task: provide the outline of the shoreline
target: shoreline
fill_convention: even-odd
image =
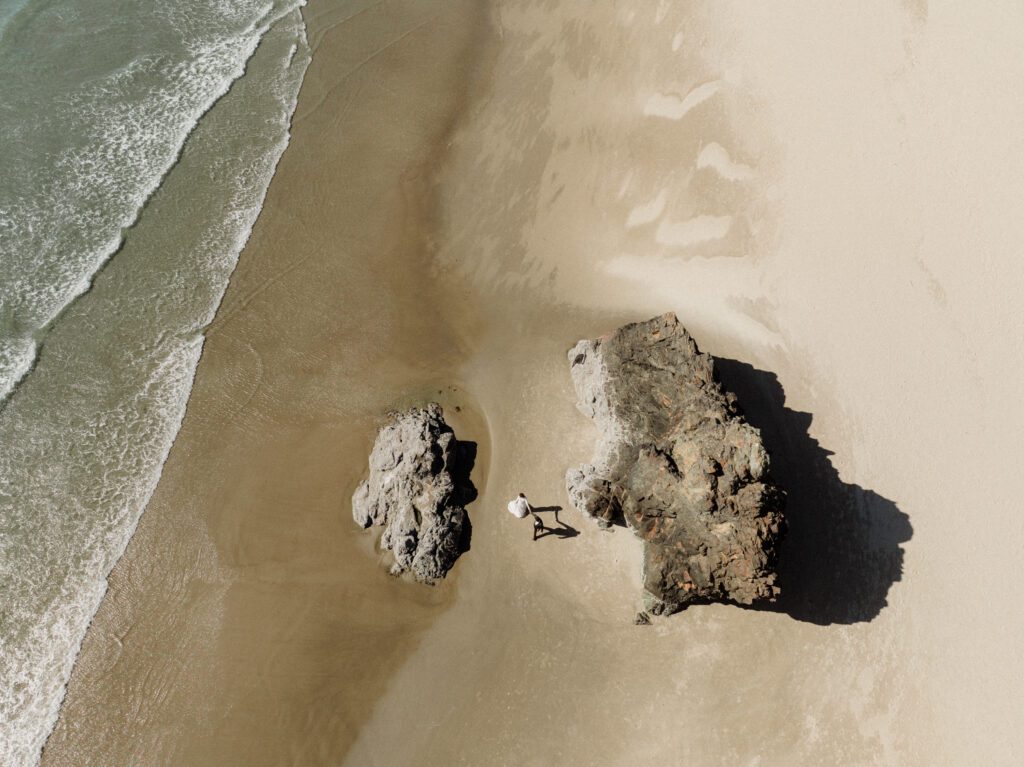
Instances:
[[[488,450],[485,424],[448,373],[457,350],[441,320],[410,320],[401,305],[422,304],[432,281],[424,270],[422,227],[429,169],[456,117],[481,29],[480,11],[466,3],[410,2],[399,8],[367,8],[347,19],[327,3],[307,7],[307,33],[314,50],[292,122],[292,136],[219,310],[208,331],[186,414],[156,491],[126,552],[110,576],[108,590],[78,656],[57,725],[44,748],[41,764],[79,764],[82,753],[98,763],[133,763],[144,757],[198,765],[237,762],[276,764],[295,758],[296,748],[316,762],[343,756],[372,695],[458,589],[458,574],[429,591],[391,578],[377,562],[368,536],[355,535],[346,506],[363,469],[380,415],[415,390],[436,391],[457,434],[480,443],[474,482],[485,487]],[[406,71],[402,93],[380,90],[380,68]],[[332,701],[317,713],[281,706],[287,699]],[[299,322],[292,311],[296,284],[306,306]],[[321,736],[301,746],[311,727]],[[433,60],[433,72],[417,65]]]
[[[2,567],[9,591],[2,617],[0,675],[7,684],[0,692],[0,760],[5,764],[34,764],[54,724],[81,642],[105,592],[107,576],[124,551],[155,486],[182,419],[202,345],[197,329],[213,318],[239,254],[257,216],[278,159],[287,142],[286,130],[307,59],[298,10],[275,18],[246,65],[246,72],[190,131],[174,165],[134,219],[117,252],[91,278],[89,289],[70,303],[48,327],[32,374],[0,408],[0,440],[5,446],[0,474],[4,476],[0,515],[4,525]],[[248,116],[252,121],[244,141],[235,140],[231,126]],[[64,247],[55,241],[51,252],[58,255]]]

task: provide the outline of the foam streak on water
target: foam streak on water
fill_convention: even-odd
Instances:
[[[124,5],[95,2],[56,3],[33,0],[7,18],[0,42],[0,72],[17,71],[18,86],[0,84],[0,124],[4,149],[0,165],[0,390],[9,396],[0,416],[0,755],[0,765],[33,765],[56,718],[78,647],[105,590],[107,574],[123,552],[155,485],[181,422],[202,345],[202,330],[212,319],[240,251],[251,231],[278,158],[287,144],[289,123],[309,54],[298,2],[177,2],[130,9],[137,27],[131,30]],[[64,73],[64,62],[22,48],[58,27],[64,38],[51,44],[83,62],[73,75]],[[90,22],[120,30],[115,58],[90,59],[87,53],[99,38],[83,29]],[[49,89],[50,107],[27,91],[33,77]],[[125,238],[121,228],[138,219]]]

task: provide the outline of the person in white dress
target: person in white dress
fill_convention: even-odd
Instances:
[[[534,531],[533,538],[534,542],[540,533],[546,529],[540,517],[534,511],[524,494],[520,493],[516,498],[509,502],[508,507],[508,511],[518,519],[522,519],[532,514]]]

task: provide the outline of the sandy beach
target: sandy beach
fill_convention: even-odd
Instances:
[[[1013,489],[1022,410],[1013,393],[1024,370],[1020,310],[1024,183],[1023,17],[1011,3],[976,12],[952,4],[872,2],[865,6],[700,4],[692,6],[414,0],[360,4],[312,0],[305,11],[312,53],[285,153],[206,343],[185,418],[156,490],[87,635],[42,765],[578,765],[1015,764],[1024,756],[1019,555],[1024,532]],[[565,353],[577,340],[668,311],[676,311],[765,436],[777,480],[789,493],[790,536],[780,562],[784,597],[762,610],[711,604],[639,628],[641,547],[627,530],[601,531],[569,507],[564,470],[590,457],[597,431],[576,409]],[[371,536],[352,524],[350,499],[386,410],[436,399],[460,438],[477,442],[472,544],[445,581],[432,589],[390,577]],[[531,542],[529,525],[504,512],[507,499],[522,490],[539,506],[561,506],[560,519],[579,534]]]

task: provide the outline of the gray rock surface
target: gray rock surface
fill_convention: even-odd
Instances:
[[[464,507],[476,494],[469,480],[471,460],[444,419],[441,407],[432,402],[427,407],[391,414],[391,421],[380,429],[369,459],[369,477],[359,485],[352,498],[353,519],[363,527],[384,526],[380,546],[394,555],[393,574],[409,572],[419,581],[431,584],[444,576],[465,549],[469,531],[469,520]]]
[[[769,460],[757,429],[742,420],[732,395],[724,392],[714,378],[712,357],[700,353],[695,342],[672,313],[645,322],[630,324],[600,339],[580,341],[568,354],[580,411],[594,420],[601,434],[592,463],[568,471],[566,478],[571,503],[603,525],[625,524],[644,542],[644,595],[653,614],[672,613],[695,601],[732,601],[745,604],[775,598],[777,548],[784,533],[783,494],[769,479]]]

